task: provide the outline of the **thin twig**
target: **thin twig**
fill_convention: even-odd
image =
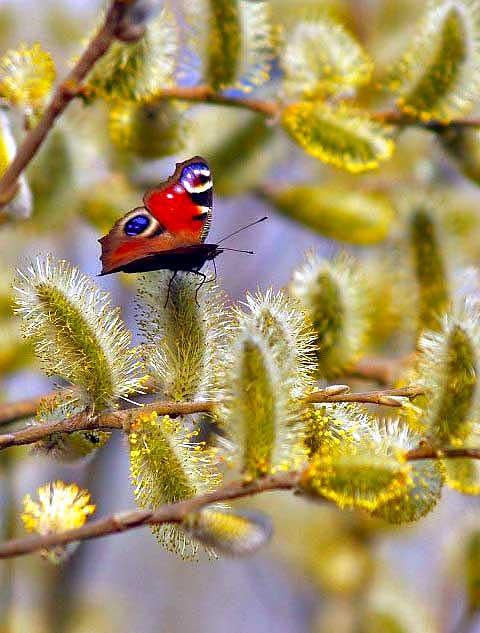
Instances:
[[[212,88],[206,85],[187,87],[177,86],[160,90],[155,94],[154,99],[160,101],[177,99],[197,103],[210,103],[247,109],[274,119],[281,113],[283,107],[280,103],[273,101],[257,100],[246,98],[242,96],[228,96],[217,92]],[[408,115],[396,109],[371,113],[372,118],[383,123],[399,126],[417,126],[435,130],[447,127],[480,127],[480,118],[458,119],[449,122],[435,121],[426,122]]]
[[[88,523],[82,527],[56,534],[32,536],[8,541],[0,545],[0,559],[7,559],[54,547],[63,546],[69,543],[97,538],[149,525],[158,525],[166,523],[181,523],[189,514],[214,503],[227,501],[277,490],[293,490],[297,488],[299,477],[299,472],[288,472],[262,478],[249,483],[242,481],[233,482],[212,492],[173,504],[166,504],[154,511],[138,510],[119,513]],[[405,454],[407,461],[430,459],[467,457],[480,459],[480,449],[446,449],[442,451],[421,447]]]
[[[423,121],[402,112],[396,109],[374,112],[371,116],[376,120],[383,123],[399,126],[416,126],[434,130],[440,130],[444,128],[461,127],[480,127],[480,118],[476,117],[463,119],[457,119],[450,121]]]
[[[109,412],[96,416],[81,413],[64,420],[30,426],[20,430],[0,435],[0,450],[13,446],[32,444],[48,437],[53,434],[67,434],[87,430],[123,430],[127,432],[132,421],[141,413],[147,413],[156,412],[160,415],[178,416],[212,411],[214,403],[209,401],[179,403],[173,402],[157,402],[138,407],[113,412]]]
[[[428,446],[421,446],[406,453],[405,458],[409,461],[413,461],[427,459],[438,459],[447,458],[451,459],[460,458],[465,458],[480,459],[480,449],[476,448],[450,448],[438,449]]]
[[[129,530],[148,525],[159,525],[165,523],[181,523],[187,515],[213,503],[231,500],[275,490],[291,490],[296,487],[298,479],[298,472],[289,472],[263,478],[246,485],[244,481],[233,482],[215,491],[174,504],[165,504],[155,511],[139,510],[115,514],[95,521],[91,521],[82,527],[60,533],[43,536],[33,536],[9,541],[0,545],[0,558],[4,559],[23,555],[37,551],[58,546],[63,546],[73,542],[97,538]]]
[[[75,393],[75,387],[68,387],[64,388],[59,388],[43,395],[10,403],[0,403],[0,427],[7,425],[26,418],[34,417],[43,403],[50,401],[62,401],[64,397],[70,399]],[[155,394],[158,388],[157,384],[153,378],[149,378],[142,382],[142,394]]]
[[[14,159],[0,180],[0,208],[8,203],[16,193],[18,178],[33,158],[53,127],[56,120],[64,111],[72,99],[84,93],[82,82],[96,63],[107,51],[114,39],[128,5],[136,0],[114,0],[102,27],[90,43],[78,62],[66,78],[57,88],[38,125],[29,132],[20,146]],[[206,85],[189,87],[177,86],[160,90],[155,95],[154,100],[160,101],[177,99],[197,103],[208,103],[243,108],[266,116],[271,119],[277,119],[282,110],[283,105],[277,102],[229,96],[218,92]],[[396,126],[419,126],[434,130],[450,127],[480,127],[480,118],[458,119],[446,123],[439,121],[425,122],[393,109],[374,113],[370,116],[376,120]]]
[[[107,51],[114,40],[123,16],[129,4],[136,0],[115,0],[112,4],[103,26],[92,40],[78,62],[66,78],[57,88],[38,125],[29,132],[20,146],[14,159],[0,180],[0,208],[8,203],[17,192],[17,180],[33,158],[53,127],[56,120],[64,111],[72,99],[83,94],[82,82],[96,63]],[[160,90],[155,95],[154,100],[160,101],[177,99],[197,103],[209,103],[246,109],[266,116],[271,119],[278,119],[283,107],[279,102],[229,96],[218,92],[206,85],[189,87],[177,86]],[[393,109],[370,114],[375,120],[397,126],[420,126],[428,129],[437,130],[447,127],[480,127],[480,118],[458,119],[448,122],[435,121],[425,122]]]
[[[98,60],[107,52],[122,27],[122,21],[130,7],[137,0],[113,0],[107,13],[103,25],[92,39],[74,67],[56,89],[37,126],[29,131],[20,145],[13,160],[0,180],[0,207],[8,203],[15,194],[18,179],[35,155],[53,127],[56,120],[64,111],[72,100],[82,92],[82,83]]]
[[[366,403],[386,406],[401,407],[403,398],[413,399],[425,393],[425,388],[413,386],[405,388],[380,390],[357,393],[346,393],[331,395],[325,392],[325,390],[313,393],[309,397],[309,402],[316,403],[336,403],[343,402]]]
[[[422,388],[414,386],[401,389],[386,389],[378,391],[369,391],[357,393],[350,393],[348,387],[340,392],[331,393],[331,388],[322,389],[313,393],[308,397],[308,401],[313,403],[328,402],[367,402],[375,404],[386,404],[392,406],[399,406],[398,402],[387,403],[378,401],[383,396],[396,396],[408,398],[415,398],[423,392]],[[0,426],[34,416],[43,401],[59,397],[61,400],[62,390],[56,390],[44,395],[15,402],[8,402],[0,404]],[[153,405],[169,411],[163,415],[186,415],[185,407],[190,408],[189,413],[203,413],[211,411],[214,404],[212,401],[198,401],[189,403],[161,402]],[[153,381],[145,384],[144,388],[147,393],[154,393],[155,387]],[[71,387],[66,392],[71,393]]]
[[[47,438],[53,434],[70,434],[78,431],[93,430],[122,430],[127,432],[131,423],[139,413],[146,413],[155,412],[161,415],[176,416],[212,412],[218,403],[211,401],[181,402],[166,402],[162,401],[148,404],[141,407],[135,407],[118,411],[109,412],[96,416],[81,413],[64,420],[30,426],[20,430],[0,435],[0,450],[13,446],[32,444]],[[401,406],[401,401],[395,398],[413,398],[423,393],[423,389],[415,387],[400,389],[392,389],[381,391],[372,391],[360,393],[348,393],[334,394],[330,393],[328,388],[311,394],[307,397],[307,402],[314,403],[350,402],[369,403],[390,406]],[[2,417],[2,407],[0,407],[0,420]]]
[[[281,112],[281,105],[276,102],[271,101],[255,100],[243,97],[234,97],[219,93],[209,86],[203,85],[198,86],[186,87],[177,86],[160,90],[156,93],[153,99],[160,101],[177,99],[191,102],[216,104],[221,105],[247,109],[253,112],[260,113],[270,118],[274,118]]]

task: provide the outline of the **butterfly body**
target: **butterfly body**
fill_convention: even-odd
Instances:
[[[208,163],[202,158],[197,156],[177,165],[174,174],[166,181],[144,195],[143,206],[134,209],[118,220],[109,233],[99,240],[102,247],[102,275],[121,271],[130,273],[166,269],[174,271],[198,272],[205,262],[213,259],[223,251],[218,245],[205,243],[211,219],[213,202],[213,184]]]
[[[223,252],[216,244],[211,244],[203,243],[198,245],[179,247],[155,254],[143,256],[138,259],[122,265],[121,267],[104,272],[102,271],[101,275],[108,274],[120,271],[130,273],[146,272],[158,270],[166,270],[192,272],[198,272],[206,262],[213,259]]]

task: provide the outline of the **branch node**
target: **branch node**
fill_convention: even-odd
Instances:
[[[388,396],[379,396],[378,400],[378,404],[386,406],[398,407],[402,407],[404,404],[405,399],[404,397],[396,396],[390,396],[386,395]]]
[[[122,429],[123,431],[127,436],[130,435],[133,415],[127,415],[122,419],[120,420],[122,424]]]
[[[141,39],[145,33],[146,27],[141,24],[136,24],[126,21],[119,24],[117,28],[114,32],[116,39],[125,43],[134,43]]]
[[[349,393],[351,390],[349,386],[347,385],[341,384],[337,384],[339,385],[331,385],[325,388],[323,391],[327,396],[341,395],[342,394]]]
[[[127,527],[123,521],[122,516],[122,514],[113,514],[111,518],[111,524],[116,532],[124,532],[127,528]]]
[[[81,92],[82,88],[81,83],[72,78],[64,80],[60,86],[61,94],[64,96],[62,97],[70,100],[76,97]]]

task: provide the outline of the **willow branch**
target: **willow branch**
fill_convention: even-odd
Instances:
[[[107,14],[104,24],[91,41],[75,66],[56,90],[38,125],[29,132],[20,146],[14,159],[0,180],[0,207],[8,203],[17,191],[17,180],[33,158],[53,127],[56,120],[64,111],[72,99],[82,94],[82,82],[96,63],[108,50],[111,44],[117,37],[124,16],[130,4],[137,0],[114,0]],[[263,115],[271,119],[276,119],[281,113],[283,106],[279,102],[229,96],[218,92],[206,85],[189,87],[176,86],[159,90],[153,99],[160,101],[177,99],[190,102],[216,104],[246,109]],[[397,126],[419,126],[434,130],[446,127],[480,127],[480,118],[458,119],[446,123],[434,121],[424,122],[407,115],[395,109],[372,113],[374,120]]]
[[[160,525],[166,523],[182,523],[188,515],[214,503],[229,501],[270,491],[296,490],[299,478],[299,472],[288,472],[262,478],[250,483],[239,481],[228,484],[212,492],[173,504],[166,504],[154,511],[138,510],[118,513],[90,522],[79,528],[55,534],[33,536],[7,541],[0,545],[0,559],[7,559],[55,547],[64,546],[70,543],[102,537],[149,525]],[[441,451],[423,447],[407,452],[405,458],[409,460],[468,457],[480,459],[480,449],[445,449]]]
[[[67,419],[28,427],[14,432],[0,435],[0,450],[13,446],[28,445],[47,438],[53,434],[70,434],[78,431],[107,430],[121,430],[128,432],[131,422],[141,413],[148,413],[155,412],[161,415],[179,416],[212,411],[215,402],[207,401],[181,403],[173,402],[157,402],[146,405],[118,411],[104,413],[97,416],[92,415],[87,412],[83,412]]]
[[[274,101],[256,100],[240,96],[234,97],[225,95],[217,92],[212,88],[206,85],[189,87],[176,86],[159,90],[154,96],[154,100],[160,101],[176,99],[196,103],[210,103],[246,109],[266,116],[270,118],[276,118],[281,112],[283,108],[282,104]],[[458,119],[448,122],[435,121],[425,122],[408,115],[396,109],[371,113],[372,118],[383,123],[399,126],[418,126],[430,129],[440,129],[446,127],[480,127],[480,118]]]
[[[96,63],[108,50],[111,44],[117,37],[122,20],[129,5],[137,0],[114,0],[107,14],[104,24],[91,41],[75,66],[56,90],[38,125],[29,132],[20,146],[14,159],[0,180],[0,208],[9,202],[16,193],[18,178],[33,158],[53,127],[56,120],[64,111],[72,99],[82,94],[82,82]],[[177,86],[160,90],[155,95],[154,100],[161,101],[176,99],[191,102],[216,104],[246,109],[263,115],[271,119],[277,119],[284,106],[279,102],[229,96],[218,92],[206,85],[190,87]],[[395,109],[372,113],[372,118],[383,123],[399,126],[419,126],[434,130],[450,127],[480,127],[480,118],[458,119],[445,123],[439,121],[425,122],[407,115]]]
[[[452,120],[447,122],[443,121],[432,121],[426,122],[411,116],[395,109],[376,112],[372,114],[372,118],[382,123],[400,126],[416,126],[434,130],[440,130],[444,128],[461,127],[471,127],[475,128],[480,127],[480,118],[476,117]]]
[[[379,390],[355,393],[343,393],[331,395],[328,393],[328,389],[313,393],[309,397],[309,402],[314,403],[363,403],[381,405],[385,406],[400,407],[403,405],[402,398],[413,399],[425,393],[425,389],[421,387],[413,386],[407,388]]]
[[[56,89],[37,126],[29,131],[18,148],[16,155],[0,180],[0,208],[9,202],[15,194],[19,177],[36,154],[53,127],[55,122],[62,114],[72,100],[82,92],[82,83],[96,63],[108,50],[115,39],[120,35],[125,38],[127,34],[123,22],[127,12],[137,0],[113,0],[107,13],[103,24],[90,42],[74,67]],[[135,35],[140,38],[141,33],[136,30]]]
[[[154,95],[154,100],[161,101],[176,99],[182,100],[190,102],[215,104],[246,109],[256,113],[262,114],[270,118],[275,118],[281,111],[281,105],[272,101],[255,100],[247,98],[227,96],[221,93],[216,92],[213,88],[205,85],[200,86],[184,87],[177,86],[160,90]]]
[[[409,461],[414,461],[426,459],[435,459],[450,458],[448,459],[463,458],[480,459],[480,449],[476,448],[450,448],[438,449],[428,446],[421,446],[406,453],[405,458]]]
[[[308,395],[307,401],[312,403],[331,402],[356,402],[385,405],[395,407],[401,406],[401,401],[389,400],[390,396],[409,398],[415,398],[423,393],[423,389],[419,387],[407,387],[403,389],[385,389],[377,391],[368,391],[352,394],[347,386],[341,386],[340,391],[332,391],[331,386]],[[17,421],[34,416],[43,401],[61,396],[61,389],[44,395],[15,402],[0,403],[0,426],[10,424]],[[191,413],[211,413],[216,402],[204,400],[195,402],[159,402],[143,407],[143,411],[153,410],[162,415],[187,415]],[[100,419],[105,420],[107,424],[111,424],[113,418],[118,419],[123,416],[134,415],[139,412],[138,408],[104,414]],[[70,418],[70,424],[74,424],[76,420],[87,420],[84,414]],[[153,383],[145,386],[147,392],[153,393]],[[95,420],[100,418],[90,418],[89,425]],[[72,389],[66,389],[70,395]],[[111,428],[122,428],[117,425]],[[0,447],[1,441],[2,435],[0,435]]]
[[[259,479],[249,484],[239,481],[228,484],[212,492],[173,504],[166,504],[154,511],[138,510],[114,514],[98,520],[89,522],[82,527],[56,534],[41,536],[33,536],[8,541],[0,545],[0,558],[7,559],[58,546],[64,546],[70,543],[97,538],[149,525],[160,525],[166,523],[181,523],[191,513],[211,504],[255,495],[269,491],[284,490],[292,490],[297,486],[298,478],[298,472],[288,472]]]
[[[48,393],[36,397],[9,403],[0,403],[0,426],[10,424],[23,419],[35,416],[40,406],[49,400],[54,401],[62,400],[63,396],[69,400],[75,392],[75,387],[66,387],[57,389]],[[142,394],[155,394],[157,390],[157,384],[153,378],[149,378],[142,383]]]
[[[212,413],[217,403],[213,401],[179,402],[165,402],[161,401],[118,411],[109,412],[96,416],[83,412],[64,420],[30,426],[20,430],[0,435],[0,450],[13,446],[26,445],[32,444],[47,438],[53,434],[70,434],[78,431],[107,430],[122,430],[128,433],[130,425],[139,414],[155,412],[160,415],[178,416],[199,413]],[[360,393],[345,393],[345,388],[342,388],[342,393],[332,393],[332,387],[310,394],[307,399],[307,403],[317,403],[350,402],[369,403],[397,407],[402,405],[401,400],[395,398],[413,398],[423,393],[423,389],[416,387],[402,389],[393,389],[381,391],[372,391]],[[6,405],[6,410],[15,409],[15,405]],[[27,407],[25,402],[21,404],[24,411]],[[3,407],[0,407],[0,418],[1,420]]]

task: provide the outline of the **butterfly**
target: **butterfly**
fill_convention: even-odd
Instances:
[[[197,156],[176,165],[173,175],[157,187],[147,192],[143,198],[143,205],[132,210],[116,222],[110,232],[99,240],[102,248],[101,260],[102,264],[101,276],[121,271],[129,273],[166,269],[174,271],[198,272],[205,262],[213,259],[224,251],[216,244],[205,243],[211,222],[213,202],[213,183],[210,169],[205,159]]]
[[[224,237],[215,244],[205,242],[211,224],[213,204],[213,184],[211,172],[207,161],[198,155],[177,165],[173,175],[157,187],[147,192],[143,198],[143,206],[136,207],[116,222],[110,232],[99,240],[102,248],[101,260],[102,266],[101,276],[121,271],[131,273],[159,270],[172,270],[173,274],[168,287],[169,293],[171,282],[179,271],[191,272],[202,277],[202,285],[207,278],[200,270],[207,261],[213,260],[226,250],[250,254],[254,252],[220,247],[220,243],[247,228],[268,219],[264,217],[248,224]]]

